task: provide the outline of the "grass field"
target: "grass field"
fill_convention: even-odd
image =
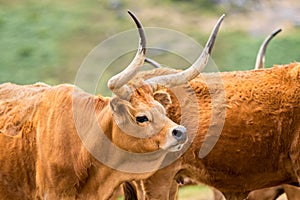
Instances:
[[[178,196],[179,200],[213,200],[213,194],[211,190],[207,187],[198,185],[196,186],[187,186],[180,188]]]
[[[192,37],[201,44],[205,43],[208,34],[220,13],[230,11],[223,8],[212,6],[204,1],[192,1],[188,2],[180,1],[149,1],[143,0],[133,3],[129,1],[120,1],[119,7],[113,8],[109,1],[71,1],[67,0],[61,1],[13,0],[15,1],[1,1],[0,22],[0,50],[1,54],[0,65],[0,82],[10,81],[20,83],[30,83],[42,81],[52,84],[56,84],[64,82],[73,82],[77,71],[87,54],[98,44],[110,36],[125,30],[135,28],[125,10],[130,9],[136,12],[146,26],[155,26],[172,29],[182,32]],[[254,64],[259,45],[267,34],[252,35],[241,26],[234,27],[234,23],[238,24],[238,16],[234,18],[229,12],[219,35],[213,54],[214,60],[221,71],[227,71],[251,69]],[[289,63],[300,59],[300,49],[299,29],[289,27],[286,31],[281,34],[270,44],[266,57],[267,67],[276,64]],[[169,66],[176,66],[176,61],[169,63]],[[245,25],[249,22],[243,18]]]

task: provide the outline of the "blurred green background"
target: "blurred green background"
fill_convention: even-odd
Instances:
[[[269,45],[266,55],[266,66],[270,67],[274,64],[285,64],[296,61],[300,61],[300,6],[297,0],[278,1],[264,0],[159,0],[148,1],[144,0],[135,1],[125,0],[92,0],[86,1],[80,0],[0,0],[0,83],[8,81],[21,84],[28,84],[41,81],[52,85],[62,83],[74,83],[76,74],[84,59],[94,47],[107,38],[118,33],[135,27],[126,13],[127,9],[134,11],[146,27],[159,27],[171,29],[181,32],[193,38],[202,45],[206,42],[207,37],[218,17],[223,13],[227,14],[220,31],[212,56],[220,71],[246,70],[254,67],[256,54],[261,43],[267,35],[277,28],[284,29]],[[168,66],[180,67],[186,64],[171,60]],[[194,192],[195,187],[181,193],[180,199],[185,199],[186,193],[190,194]],[[160,56],[157,61],[164,60]],[[106,76],[110,77],[114,72]],[[192,199],[198,199],[193,195]]]
[[[134,11],[143,22],[144,26],[169,28],[187,34],[201,44],[205,44],[208,35],[218,17],[223,13],[227,14],[216,43],[213,53],[213,59],[221,71],[244,70],[253,68],[257,51],[263,39],[276,28],[283,28],[283,32],[278,35],[270,44],[266,56],[266,64],[269,68],[274,64],[282,64],[300,60],[300,29],[299,6],[297,2],[292,0],[282,2],[276,1],[215,0],[154,0],[150,1],[142,0],[137,1],[121,0],[92,0],[86,1],[72,0],[14,0],[8,1],[0,0],[0,82],[5,82],[9,81],[22,84],[27,84],[41,81],[50,84],[57,84],[65,82],[74,83],[76,73],[84,59],[95,46],[110,36],[135,27],[126,12],[127,8]],[[176,67],[177,62],[167,64]]]

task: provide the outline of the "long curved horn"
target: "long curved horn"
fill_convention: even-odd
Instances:
[[[225,16],[226,15],[222,15],[217,22],[210,36],[208,41],[201,54],[192,66],[185,70],[181,72],[174,74],[170,74],[168,75],[151,78],[145,81],[148,84],[155,90],[157,89],[159,85],[166,87],[173,87],[184,84],[185,83],[193,79],[200,74],[200,72],[204,69],[208,62],[209,58],[210,55],[215,42],[216,37],[220,26]]]
[[[265,39],[260,47],[260,48],[257,55],[256,60],[255,69],[260,69],[264,68],[265,56],[266,49],[268,44],[274,36],[276,36],[280,31],[281,33],[282,29],[277,29],[277,30],[272,32],[271,35],[270,35]]]
[[[128,97],[131,92],[130,88],[126,85],[136,74],[138,70],[143,64],[145,59],[146,45],[146,39],[144,31],[141,23],[135,15],[130,11],[128,11],[129,14],[133,19],[138,29],[139,35],[139,46],[136,54],[133,60],[132,61],[123,71],[109,79],[108,84],[108,86],[113,93],[119,97],[125,99]]]

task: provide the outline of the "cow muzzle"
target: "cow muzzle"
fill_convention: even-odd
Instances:
[[[187,134],[186,128],[182,126],[177,126],[169,130],[169,132],[167,135],[165,144],[161,148],[167,151],[172,152],[180,151],[185,143],[186,143],[187,139],[188,139]]]

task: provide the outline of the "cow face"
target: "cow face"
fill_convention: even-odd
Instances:
[[[168,118],[166,116],[165,108],[158,102],[154,100],[152,90],[150,86],[145,85],[134,90],[129,101],[124,100],[117,97],[113,98],[110,104],[115,126],[118,127],[115,134],[119,135],[114,138],[125,138],[126,137],[126,141],[130,141],[140,148],[145,148],[141,151],[154,151],[160,149],[171,151],[179,151],[187,140],[187,136],[185,127],[176,124]],[[129,148],[127,144],[121,144],[121,142],[113,141],[123,148]],[[120,136],[119,134],[128,134],[126,136]],[[137,145],[137,143],[141,143],[145,145]],[[132,140],[137,139],[137,142]]]

